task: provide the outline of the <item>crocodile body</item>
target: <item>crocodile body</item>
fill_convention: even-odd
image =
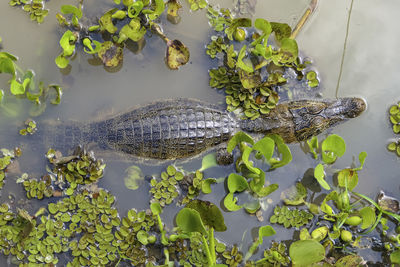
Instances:
[[[254,120],[241,119],[233,113],[229,113],[222,108],[201,101],[189,99],[177,99],[156,102],[104,120],[87,123],[65,123],[44,127],[45,144],[57,148],[72,148],[77,145],[82,144],[97,143],[102,149],[112,149],[145,158],[166,159],[183,158],[195,155],[226,141],[239,130],[261,133],[276,133],[281,135],[287,143],[303,141],[346,119],[358,116],[365,108],[365,102],[357,98],[344,98],[339,100],[325,101],[315,101],[305,100],[289,102],[280,104],[266,116],[262,116]]]

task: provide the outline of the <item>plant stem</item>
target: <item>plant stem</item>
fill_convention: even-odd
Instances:
[[[206,254],[209,266],[211,266],[216,263],[214,262],[213,262],[210,251],[208,245],[208,243],[204,235],[202,234],[203,245],[205,249]]]
[[[210,227],[208,232],[209,236],[209,243],[210,253],[214,264],[215,263],[216,263],[215,245],[214,232],[214,231],[213,227]]]

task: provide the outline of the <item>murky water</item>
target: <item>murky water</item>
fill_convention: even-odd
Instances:
[[[117,73],[110,73],[100,65],[92,65],[91,56],[78,51],[76,58],[71,63],[71,69],[66,72],[58,70],[54,62],[55,57],[61,52],[58,42],[61,32],[54,15],[62,4],[75,4],[75,1],[58,1],[52,0],[45,3],[50,12],[41,26],[30,21],[26,13],[19,9],[9,7],[7,1],[0,2],[0,35],[3,39],[3,50],[18,55],[20,66],[24,69],[33,68],[38,78],[46,83],[59,83],[65,90],[60,106],[48,105],[46,112],[37,119],[39,128],[41,120],[68,120],[87,121],[125,110],[135,105],[159,99],[179,97],[191,97],[214,103],[224,103],[224,96],[208,86],[208,69],[213,64],[205,54],[204,47],[208,42],[211,32],[204,12],[189,13],[185,2],[181,23],[175,25],[164,23],[164,31],[169,38],[182,40],[189,48],[191,54],[190,63],[176,71],[170,71],[164,64],[164,42],[157,37],[146,38],[146,47],[139,53],[135,54],[126,49],[122,68]],[[399,158],[386,150],[387,140],[394,137],[387,116],[388,107],[398,100],[399,68],[397,63],[400,59],[397,20],[400,1],[388,0],[383,4],[376,0],[362,0],[354,3],[346,55],[341,83],[338,96],[357,96],[365,98],[368,103],[368,109],[361,117],[334,128],[331,132],[341,135],[347,143],[347,153],[334,165],[341,169],[354,163],[358,164],[358,153],[365,150],[368,154],[364,168],[360,173],[358,191],[374,198],[381,188],[396,197],[400,197],[398,176],[400,172]],[[319,73],[322,83],[324,97],[334,97],[342,52],[349,6],[350,2],[346,0],[321,1],[316,12],[297,38],[302,53],[313,60],[314,67]],[[140,209],[148,207],[147,185],[136,191],[127,190],[123,183],[124,169],[135,162],[107,162],[106,174],[99,184],[117,196],[121,212],[133,207]],[[280,189],[269,196],[275,205],[279,200],[280,191],[302,178],[307,169],[315,167],[316,163],[310,156],[306,156],[299,145],[290,145],[294,160],[288,166],[267,174],[267,179],[273,183],[279,183]],[[307,0],[258,0],[254,17],[261,17],[273,21],[285,22],[294,26],[307,5]],[[251,241],[251,229],[262,224],[254,217],[250,217],[243,211],[223,214],[229,231],[218,235],[223,240],[241,244],[243,232],[247,231],[244,246],[245,252]],[[11,98],[5,101],[19,107],[15,118],[8,117],[4,109],[0,111],[0,147],[8,147],[10,139],[24,140],[16,133],[27,117],[30,106],[25,100],[15,101]],[[44,173],[45,158],[36,156],[32,162],[33,152],[27,147],[20,161],[21,172]],[[111,6],[111,1],[87,0],[85,4],[85,14],[89,16],[99,16]],[[11,175],[2,191],[2,200],[6,199],[10,191],[20,195],[23,190],[15,184]],[[225,194],[221,183],[213,193],[203,197],[219,205]],[[232,167],[222,167],[205,171],[205,177],[220,177],[232,171]],[[158,166],[142,166],[143,172],[148,175],[158,174],[166,165]],[[200,167],[202,159],[198,158],[183,164],[185,168],[193,170]],[[164,221],[171,226],[176,211],[164,214]],[[283,231],[277,239],[290,239],[293,232]],[[0,74],[0,88],[7,89],[7,78]],[[213,1],[224,7],[232,7],[232,1]],[[269,218],[271,208],[267,208],[264,214],[265,219]]]

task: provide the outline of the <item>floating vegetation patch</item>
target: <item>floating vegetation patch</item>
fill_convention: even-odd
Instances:
[[[400,101],[398,104],[394,105],[391,106],[389,110],[389,118],[392,125],[393,132],[396,134],[399,134],[400,132]],[[387,148],[388,150],[396,153],[398,157],[399,155],[400,157],[400,139],[397,140],[392,142],[388,144]]]
[[[157,180],[156,178],[152,178],[150,182],[151,188],[149,192],[154,196],[151,202],[157,202],[163,207],[172,203],[173,200],[178,197],[179,193],[177,186],[178,182],[182,180],[184,176],[184,174],[176,169],[174,166],[171,165],[167,167],[167,170],[161,173],[161,180]]]
[[[289,209],[289,208],[285,206],[279,207],[281,206],[276,206],[274,209],[274,213],[270,218],[270,223],[283,225],[285,228],[294,227],[299,228],[304,225],[308,224],[310,221],[314,216],[309,212],[305,210],[293,209]]]
[[[37,23],[41,23],[45,20],[44,19],[48,14],[49,10],[45,9],[45,5],[44,0],[11,0],[9,3],[10,6],[21,6],[23,10],[29,14],[32,21],[36,21]]]
[[[2,189],[4,185],[4,181],[6,176],[6,172],[7,168],[12,162],[15,158],[21,155],[21,152],[19,148],[15,148],[14,150],[10,150],[3,148],[0,151],[1,151],[0,164],[0,189]]]
[[[220,67],[209,70],[210,86],[216,88],[225,90],[226,95],[227,110],[232,111],[240,108],[247,118],[255,119],[262,114],[267,114],[277,105],[279,98],[276,89],[287,82],[286,69],[292,69],[297,75],[298,80],[306,79],[309,87],[317,87],[319,82],[316,72],[312,71],[305,73],[306,66],[311,62],[302,62],[298,55],[298,49],[296,41],[291,38],[291,28],[287,24],[272,22],[262,19],[256,19],[254,23],[255,29],[252,29],[252,20],[247,18],[234,18],[228,9],[216,9],[208,6],[208,14],[209,22],[217,34],[211,37],[211,41],[207,46],[206,52],[212,59],[219,58]],[[276,42],[274,47],[268,40],[271,34],[275,35]]]
[[[26,120],[24,124],[25,124],[26,127],[20,130],[19,133],[21,135],[25,135],[29,134],[30,135],[34,134],[37,130],[37,125],[35,121],[31,119],[27,119],[29,120]]]

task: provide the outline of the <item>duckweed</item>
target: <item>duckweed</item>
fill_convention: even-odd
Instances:
[[[152,202],[157,202],[163,207],[172,203],[175,198],[178,197],[179,193],[177,189],[178,181],[182,180],[184,176],[182,172],[178,171],[174,166],[170,165],[167,168],[167,170],[161,173],[161,180],[159,181],[154,178],[150,181],[151,188],[149,192],[153,195]]]

